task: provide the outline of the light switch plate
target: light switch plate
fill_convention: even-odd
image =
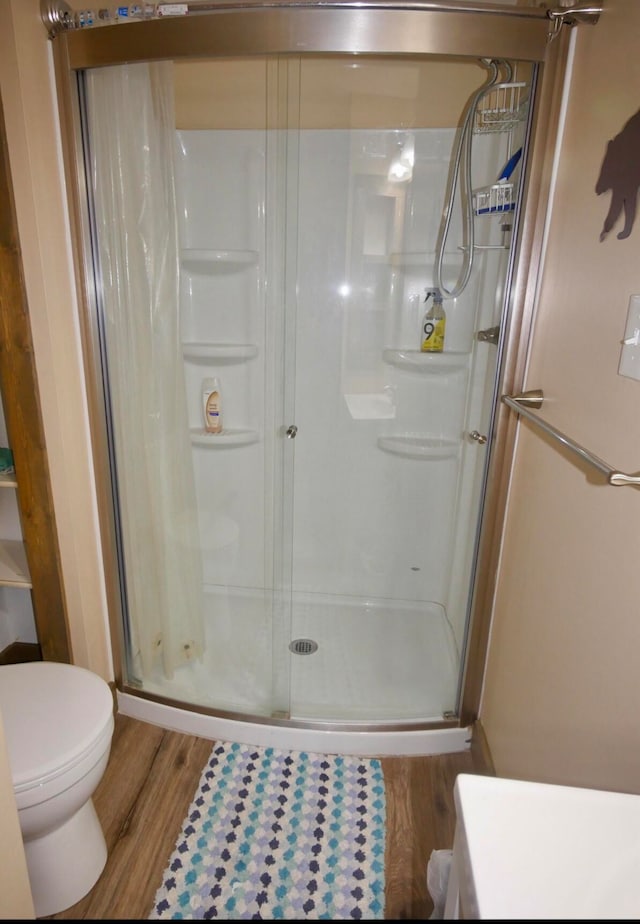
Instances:
[[[624,376],[640,380],[640,295],[631,295],[629,302],[627,320],[622,346],[618,374]]]

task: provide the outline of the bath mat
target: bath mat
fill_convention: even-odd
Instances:
[[[265,748],[223,742],[214,746],[159,887],[149,919],[336,919],[384,919],[385,795],[382,768],[379,760]]]

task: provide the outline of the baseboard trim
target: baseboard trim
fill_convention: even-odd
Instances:
[[[486,735],[481,722],[478,718],[472,726],[472,733],[470,749],[474,759],[474,763],[487,769],[485,774],[496,776],[495,766],[493,760]]]
[[[38,661],[43,660],[40,645],[35,643],[14,642],[0,652],[0,665],[4,665]]]

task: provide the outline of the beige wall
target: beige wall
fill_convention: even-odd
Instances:
[[[499,775],[640,793],[640,729],[636,720],[640,701],[640,608],[636,594],[640,549],[640,490],[589,483],[584,469],[523,425],[513,481],[481,717]],[[640,107],[640,5],[634,0],[607,0],[599,24],[578,29],[566,127],[526,387],[542,387],[546,397],[544,417],[612,465],[632,474],[640,469],[640,382],[616,375],[630,294],[640,293],[640,220],[627,240],[615,239],[620,223],[602,244],[599,238],[610,195],[596,196],[594,189],[607,142]],[[640,177],[640,149],[635,150],[635,173]]]
[[[94,670],[107,680],[114,679],[106,630],[106,610],[88,434],[88,425],[73,276],[70,265],[65,199],[62,187],[57,124],[50,61],[50,46],[40,15],[40,0],[0,0],[0,79],[28,303],[31,320],[38,379],[70,625],[73,659],[77,664]]]
[[[0,714],[0,896],[0,916],[4,919],[33,919],[35,916],[21,836],[17,808],[15,802],[8,759],[3,722]]]

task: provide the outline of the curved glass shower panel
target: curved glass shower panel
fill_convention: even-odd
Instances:
[[[251,88],[252,111],[243,110],[244,125],[225,121],[233,116],[222,94],[211,129],[203,127],[202,106],[194,116],[192,75],[179,72],[171,63],[104,68],[86,73],[86,115],[90,142],[96,261],[100,268],[100,322],[125,610],[128,684],[151,694],[226,711],[271,716],[275,710],[272,661],[273,585],[273,439],[263,431],[265,416],[274,417],[273,390],[267,384],[265,316],[265,210],[267,141],[264,97],[265,61],[242,67],[243,86]],[[170,588],[174,594],[165,621],[179,633],[185,620],[199,640],[192,656],[168,665],[163,657],[163,627],[156,616]],[[205,431],[203,383],[217,377],[222,397],[222,432],[214,434]],[[172,506],[162,511],[167,491]]]
[[[128,81],[131,66],[87,72],[86,114],[92,161],[95,249],[102,282],[101,327],[126,622],[128,683],[150,695],[223,713],[311,722],[391,724],[440,721],[456,713],[496,379],[515,209],[483,210],[474,191],[496,187],[503,167],[525,139],[527,70],[519,109],[511,126],[485,132],[475,121],[467,174],[474,189],[452,188],[452,216],[441,256],[443,206],[467,101],[487,80],[488,64],[481,60],[313,56],[195,61],[133,66],[146,86],[150,124],[166,107],[172,114],[171,142],[141,135],[139,117],[130,124],[126,159],[121,145],[100,141],[110,97],[101,95],[109,71]],[[442,353],[420,351],[426,289],[458,277],[463,263],[470,263],[468,282],[456,298],[445,298],[446,330]],[[222,432],[207,433],[203,422],[203,382],[217,378],[222,398]],[[149,619],[148,589],[172,588],[169,629]],[[114,196],[124,178],[149,199],[125,195],[126,210]],[[179,660],[163,659],[165,640],[175,628]],[[150,160],[158,165],[162,198],[149,186]],[[465,223],[465,197],[472,197],[473,234]],[[509,178],[515,204],[522,160]],[[497,62],[495,70],[511,79],[518,70]],[[172,395],[172,430],[166,430],[167,394]],[[113,315],[121,307],[122,333],[113,334]],[[156,289],[156,267],[162,267],[166,289]],[[112,278],[122,287],[110,295]]]
[[[297,718],[395,722],[441,718],[455,713],[471,586],[471,570],[481,508],[483,479],[498,357],[497,340],[478,340],[480,331],[500,328],[513,222],[513,212],[475,217],[474,251],[470,260],[460,189],[455,189],[448,241],[441,260],[443,275],[457,276],[463,262],[469,265],[468,283],[456,298],[445,298],[446,332],[443,353],[420,352],[426,290],[434,286],[443,203],[463,111],[471,91],[486,84],[488,69],[483,62],[371,61],[325,58],[302,61],[297,198],[297,286],[295,307],[295,444],[292,635],[314,646],[292,654],[291,715]],[[524,141],[526,111],[519,112],[514,131],[472,133],[468,171],[472,183],[482,188],[497,179],[514,146]],[[495,79],[505,70],[499,61],[492,70]]]

